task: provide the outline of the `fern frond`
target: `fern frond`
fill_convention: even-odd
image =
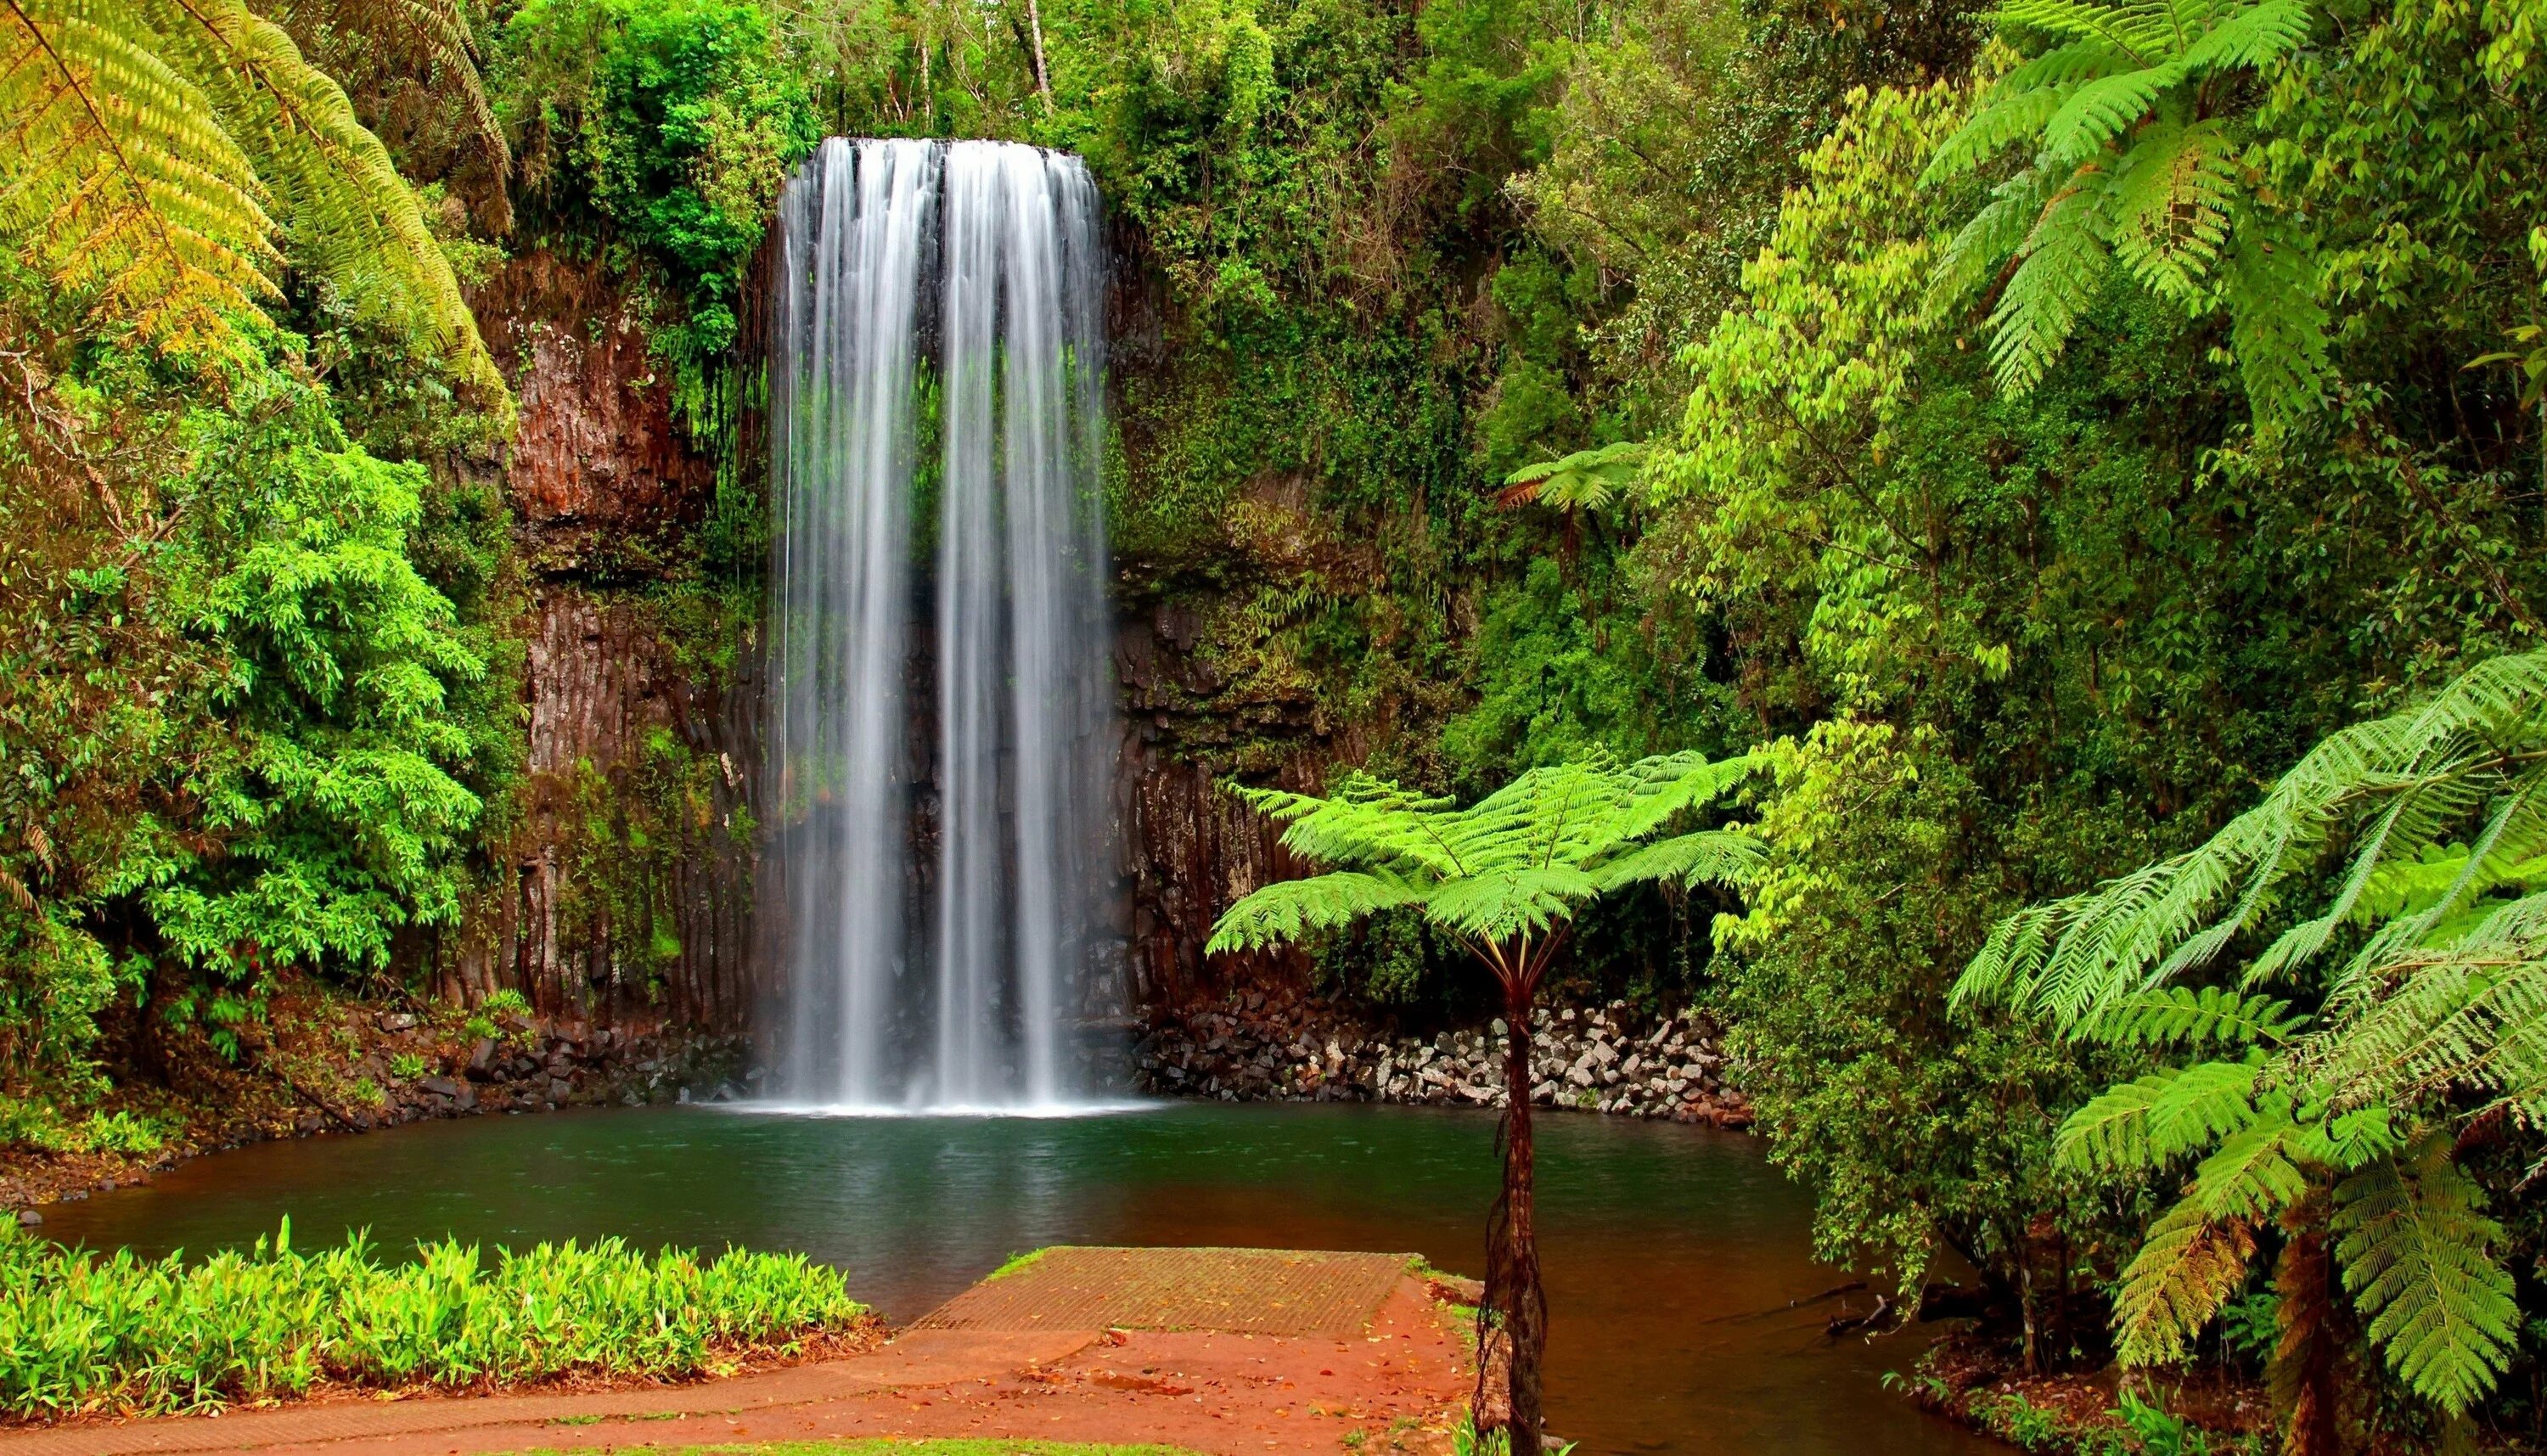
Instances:
[[[1665,882],[1690,890],[1702,884],[1737,886],[1747,882],[1766,858],[1766,846],[1747,832],[1707,829],[1650,844],[1593,870],[1593,881],[1605,893],[1640,883]]]
[[[2152,46],[2158,42],[2136,12],[2141,6],[2100,4],[2090,0],[2008,0],[1996,13],[2000,22],[2068,38],[2100,40],[2112,45],[2142,66],[2151,62]]]
[[[2218,986],[2168,986],[2135,993],[2122,999],[2108,1013],[2081,1029],[2082,1037],[2109,1045],[2160,1048],[2220,1045],[2280,1044],[2302,1024],[2285,1000],[2263,995],[2248,995]]]
[[[1478,942],[1499,942],[1519,936],[1543,934],[1555,923],[1569,919],[1577,907],[1602,894],[1602,886],[1588,874],[1567,864],[1494,871],[1462,878],[1437,887],[1425,900],[1428,918],[1453,932]]]
[[[2252,1229],[2242,1220],[2210,1218],[2190,1196],[2172,1207],[2154,1223],[2125,1272],[2115,1302],[2113,1321],[2118,1358],[2126,1368],[2177,1363],[2188,1357],[2194,1339],[2244,1283],[2254,1250]]]
[[[1628,799],[1613,817],[1599,826],[1599,833],[1622,845],[1639,840],[1667,826],[1675,816],[1710,805],[1757,771],[1762,761],[1755,755],[1741,755],[1712,762],[1693,752],[1642,759],[1627,769],[1632,786]]]
[[[2225,298],[2231,316],[2232,343],[2243,384],[2261,418],[2283,423],[2300,419],[2319,402],[2328,376],[2327,312],[2321,301],[2319,268],[2310,239],[2297,228],[2264,225],[2259,221],[2240,227],[2226,262]]]
[[[1962,228],[1931,273],[1931,306],[1962,298],[2012,251],[2021,260],[1992,312],[1992,366],[2002,391],[2022,395],[2043,378],[2117,257],[2135,282],[2196,314],[2228,300],[2233,335],[2258,423],[2286,421],[2315,402],[2326,370],[2325,319],[2315,303],[2314,269],[2299,267],[2268,239],[2247,247],[2247,217],[2257,213],[2236,161],[2241,150],[2240,119],[2216,115],[2206,86],[2220,74],[2269,65],[2296,49],[2311,24],[2307,0],[2007,0],[1996,14],[2002,25],[2058,37],[2059,44],[2003,74],[1983,95],[1969,121],[1931,154],[1922,185],[1963,177],[2022,140],[2037,142],[2031,166],[2050,193],[2026,239],[2011,243],[2016,222],[2004,189]],[[2279,314],[2259,303],[2266,296],[2299,306]]]
[[[2062,1167],[2090,1172],[2133,1172],[2157,1168],[2247,1128],[2258,1116],[2249,1095],[2259,1070],[2250,1063],[2214,1062],[2182,1070],[2164,1070],[2114,1087],[2065,1118],[2056,1140],[2055,1162]]]
[[[2069,87],[2014,88],[2004,78],[1965,125],[1941,145],[1922,174],[1922,185],[1935,185],[1973,172],[2015,143],[2039,135],[2045,123],[2060,112]],[[2102,47],[2101,43],[2081,43]]]
[[[2078,319],[2093,301],[2111,257],[2102,238],[2100,212],[2107,179],[2096,167],[2081,167],[2046,204],[2019,250],[2022,260],[2002,292],[1989,320],[1992,331],[1991,360],[1997,386],[2010,395],[2023,395],[2040,382],[2066,343]]]
[[[2216,121],[2191,124],[2155,123],[2136,138],[2120,169],[2111,201],[2115,252],[2133,277],[2158,295],[2191,310],[2208,305],[2213,273],[2240,202],[2235,141]]]
[[[262,158],[260,173],[282,205],[280,214],[303,264],[328,282],[356,312],[430,343],[463,382],[500,398],[504,387],[450,267],[413,195],[377,136],[361,125],[340,86],[306,61],[286,31],[231,0],[129,0],[165,16],[160,28],[173,51],[188,54],[231,130]]]
[[[2051,197],[2044,172],[2030,168],[1994,189],[1992,200],[1968,221],[1944,247],[1930,281],[1927,306],[1940,312],[1949,310],[1992,281],[2006,260],[2023,244]]]
[[[0,236],[68,293],[93,297],[96,315],[132,321],[145,336],[180,351],[232,347],[230,322],[276,292],[266,270],[281,259],[269,240],[275,228],[250,157],[221,124],[200,81],[165,57],[160,37],[118,0],[21,0],[0,10]]]
[[[2407,1104],[2430,1093],[2466,1089],[2519,1102],[2547,1092],[2547,892],[2504,902],[2447,947],[2415,951],[2379,967],[2327,1009],[2327,1025],[2302,1047],[2298,1063],[2334,1105]]]
[[[1420,902],[1422,894],[1400,880],[1384,874],[1342,871],[1320,876],[1274,883],[1247,896],[1215,924],[1205,947],[1206,954],[1253,950],[1296,941],[1311,933],[1344,928],[1369,913]]]
[[[2547,736],[2547,654],[2527,653],[2493,659],[2468,670],[2415,708],[2341,729],[2317,745],[2264,798],[2197,849],[2120,877],[2093,893],[2031,908],[1997,926],[1955,988],[1958,1000],[1986,995],[2043,1011],[2067,1027],[2088,1023],[2121,998],[2206,962],[2255,919],[2289,878],[2314,864],[2332,833],[2363,814],[2384,814],[2399,796],[2415,800],[2386,836],[2364,846],[2347,881],[2415,855],[2448,827],[2448,819],[2506,788],[2514,757]]]
[[[2285,1208],[2305,1191],[2308,1179],[2292,1156],[2295,1128],[2287,1117],[2266,1117],[2227,1138],[2218,1150],[2198,1165],[2189,1197],[2211,1218],[2260,1220]]]
[[[2261,68],[2290,54],[2306,40],[2314,16],[2307,0],[2263,0],[2240,8],[2234,15],[2205,31],[2184,52],[2181,62],[2190,73],[2205,74],[2240,68]]]
[[[2180,65],[2164,65],[2102,77],[2078,86],[2041,128],[2046,166],[2072,167],[2111,145],[2146,115],[2160,95],[2185,79]]]
[[[286,260],[275,239],[289,238],[293,260],[327,281],[355,310],[410,332],[441,354],[459,379],[502,400],[506,393],[440,249],[380,142],[357,123],[340,89],[305,62],[285,33],[235,0],[9,0],[0,19],[0,236],[63,290],[89,299],[97,320],[132,323],[143,337],[178,352],[241,348],[235,325],[278,295],[272,272]]]
[[[2379,1161],[2336,1186],[2332,1224],[2342,1281],[2368,1322],[2368,1335],[2409,1388],[2454,1416],[2463,1414],[2492,1390],[2509,1358],[2519,1325],[2512,1280],[2489,1252],[2503,1231],[2480,1211],[2481,1189],[2452,1159],[2451,1138],[2436,1130],[2404,1156]]]

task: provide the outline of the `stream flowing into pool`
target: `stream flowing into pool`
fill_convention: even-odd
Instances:
[[[1482,1218],[1495,1188],[1491,1114],[1409,1108],[1175,1103],[1114,1115],[1072,1118],[824,1118],[723,1108],[669,1108],[475,1119],[252,1148],[189,1162],[146,1185],[48,1209],[47,1234],[64,1241],[156,1253],[243,1243],[291,1215],[296,1245],[313,1248],[363,1227],[389,1251],[446,1234],[495,1244],[617,1235],[638,1244],[795,1249],[845,1268],[853,1291],[899,1324],[925,1312],[1017,1252],[1050,1243],[1247,1245],[1407,1251],[1458,1272],[1480,1267]],[[1694,1128],[1592,1117],[1546,1117],[1538,1134],[1543,1257],[1552,1313],[1547,1388],[1550,1427],[1590,1456],[1626,1452],[1938,1455],[1999,1450],[1881,1390],[1881,1373],[1914,1360],[1921,1335],[1829,1341],[1821,1333],[1843,1276],[1809,1259],[1806,1197],[1766,1163],[1756,1139]]]

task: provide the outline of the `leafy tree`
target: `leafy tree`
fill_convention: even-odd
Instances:
[[[284,31],[234,0],[29,0],[0,14],[0,113],[13,119],[11,144],[0,155],[0,237],[58,288],[91,300],[97,321],[128,321],[166,346],[239,356],[251,347],[238,324],[278,298],[278,244],[288,236],[296,265],[309,270],[354,309],[434,344],[458,379],[500,401],[506,395],[445,258],[380,141],[357,122],[339,86],[307,64]]]
[[[2125,1364],[2174,1362],[2243,1284],[2262,1231],[2282,1226],[2280,1366],[2290,1451],[2336,1450],[2334,1365],[2307,1357],[2329,1339],[2334,1278],[2396,1377],[2453,1421],[2468,1415],[2509,1363],[2519,1322],[2512,1277],[2499,1259],[2503,1236],[2461,1158],[2528,1122],[2546,1094],[2547,875],[2547,653],[2501,657],[2471,669],[2419,705],[2333,733],[2210,841],[2086,893],[2024,910],[1998,924],[1956,987],[1960,1001],[1996,1000],[2041,1016],[2078,1040],[2153,1049],[2174,1065],[2113,1088],[2076,1111],[2062,1128],[2061,1161],[2103,1178],[2189,1177],[2126,1272],[2113,1321]],[[2236,946],[2252,946],[2227,985],[2200,983]]]
[[[1693,752],[1642,759],[1628,766],[1600,751],[1578,761],[1531,770],[1466,810],[1355,771],[1328,797],[1242,787],[1240,797],[1284,825],[1283,846],[1328,872],[1263,887],[1238,901],[1216,922],[1207,952],[1252,951],[1345,928],[1377,911],[1407,908],[1463,945],[1499,983],[1506,1026],[1503,1191],[1491,1221],[1485,1298],[1480,1310],[1480,1412],[1500,1409],[1516,1453],[1537,1453],[1540,1435],[1539,1370],[1546,1318],[1536,1248],[1530,1079],[1532,1017],[1537,991],[1578,912],[1602,896],[1642,883],[1738,885],[1758,860],[1759,844],[1736,829],[1703,829],[1655,839],[1682,814],[1705,807],[1752,769],[1746,757],[1710,762]],[[1487,1389],[1500,1364],[1504,1389]]]
[[[1813,1244],[1824,1258],[1889,1275],[1904,1306],[1915,1308],[1937,1267],[1959,1261],[1979,1276],[1976,1302],[1992,1328],[2017,1331],[2028,1369],[2069,1365],[2075,1351],[2102,1359],[2100,1283],[2113,1270],[2109,1250],[2119,1235],[2106,1201],[2053,1163],[2060,1117],[2101,1085],[2078,1052],[2024,1017],[1946,1002],[1955,967],[1985,932],[1994,908],[2007,907],[2016,853],[1986,816],[1974,776],[1944,756],[1931,736],[1843,719],[1762,748],[1764,805],[1754,828],[1769,852],[1745,891],[1746,909],[1716,918],[1715,996],[1772,1160],[1814,1191]]]
[[[788,167],[810,151],[820,137],[802,80],[784,65],[767,13],[749,0],[680,0],[666,5],[625,0],[532,0],[508,22],[506,63],[497,91],[508,124],[521,134],[526,176],[536,190],[555,191],[562,180],[579,184],[554,201],[587,204],[662,264],[687,305],[686,318],[658,320],[675,359],[692,366],[734,342],[743,272],[759,241]]]
[[[2255,197],[2242,172],[2253,75],[2287,60],[2307,37],[2312,14],[2308,0],[2012,0],[1997,12],[2002,28],[2048,43],[1992,81],[1966,124],[1936,150],[1924,177],[1931,185],[1967,176],[2020,142],[2034,153],[1965,224],[1937,262],[1934,287],[1944,302],[1993,288],[1991,360],[2000,386],[2018,394],[2038,385],[2097,298],[2106,273],[2118,261],[2130,279],[2194,316],[2225,308],[2248,392],[2260,418],[2288,420],[2314,404],[2325,374],[2327,345],[2312,236]]]

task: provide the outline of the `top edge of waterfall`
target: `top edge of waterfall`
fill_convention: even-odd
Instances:
[[[875,144],[908,144],[944,149],[971,146],[1012,148],[1087,164],[1082,152],[1002,138],[870,136],[835,133],[824,136],[816,149],[835,142],[852,147]]]

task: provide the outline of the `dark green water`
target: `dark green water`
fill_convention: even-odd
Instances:
[[[1484,1214],[1495,1188],[1491,1115],[1423,1109],[1183,1103],[1118,1115],[1065,1119],[818,1119],[717,1109],[670,1108],[480,1119],[254,1148],[186,1163],[153,1184],[48,1210],[49,1236],[157,1253],[245,1242],[289,1214],[305,1248],[363,1227],[389,1248],[447,1234],[496,1243],[619,1235],[638,1243],[798,1249],[847,1269],[853,1290],[898,1322],[917,1316],[1019,1251],[1053,1242],[1296,1246],[1418,1252],[1449,1270],[1477,1270]],[[1839,1276],[1808,1259],[1806,1200],[1764,1162],[1755,1140],[1699,1129],[1588,1117],[1551,1117],[1539,1123],[1542,1253],[1552,1313],[1547,1389],[1551,1429],[1602,1453],[1972,1453],[1995,1449],[1883,1393],[1879,1376],[1915,1358],[1918,1335],[1830,1343],[1820,1333]]]

